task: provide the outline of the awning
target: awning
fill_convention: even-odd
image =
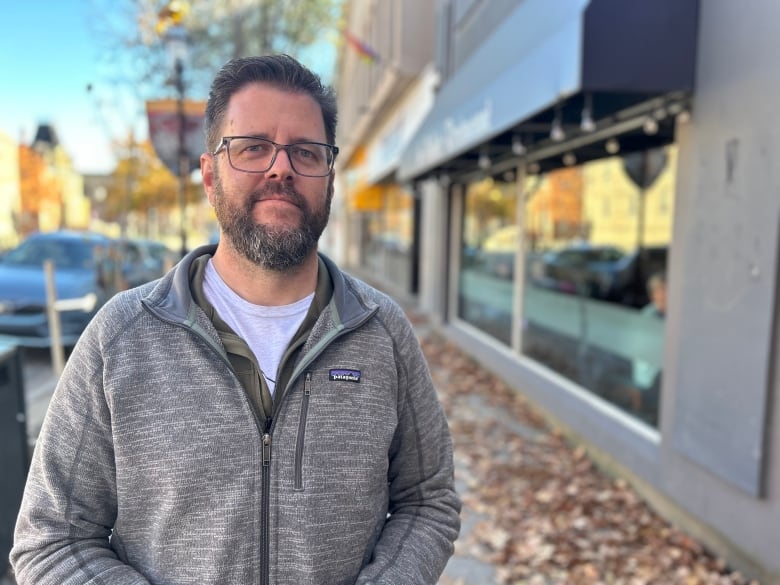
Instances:
[[[358,145],[352,158],[352,164],[344,170],[345,185],[348,198],[348,207],[350,211],[363,212],[370,212],[379,211],[383,208],[384,200],[384,190],[382,186],[373,184],[368,181],[366,176],[367,166],[366,168],[367,150],[364,145]]]
[[[366,179],[369,184],[382,182],[394,173],[398,171],[403,153],[409,142],[418,130],[433,106],[433,93],[438,77],[432,68],[426,68],[421,74],[417,85],[403,103],[402,107],[394,114],[375,141],[367,148],[365,164],[366,168]]]
[[[568,100],[577,99],[577,117],[581,113],[584,95],[590,94],[601,118],[616,110],[659,95],[689,91],[693,89],[698,8],[698,0],[524,0],[440,89],[431,111],[403,153],[399,177],[403,180],[419,177],[444,163],[529,120],[545,116],[547,133],[554,108]]]

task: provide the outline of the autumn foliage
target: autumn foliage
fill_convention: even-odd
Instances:
[[[152,208],[164,213],[171,210],[179,205],[179,181],[158,158],[150,141],[139,143],[130,138],[118,145],[117,150],[120,154],[108,190],[107,196],[101,210],[102,219],[109,221],[118,221],[125,212],[134,212],[145,216]],[[187,202],[197,201],[200,191],[199,187],[190,183],[187,192]]]
[[[27,234],[39,229],[38,221],[39,213],[45,209],[61,209],[62,201],[62,193],[61,186],[52,173],[43,156],[29,146],[19,145],[19,154],[21,213],[19,229],[20,233]]]

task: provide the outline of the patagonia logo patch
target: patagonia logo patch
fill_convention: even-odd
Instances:
[[[332,381],[345,381],[359,383],[361,379],[361,370],[345,369],[330,369],[329,372],[329,379]]]

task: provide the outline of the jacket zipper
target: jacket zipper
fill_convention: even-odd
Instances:
[[[311,393],[311,372],[307,372],[304,381],[304,391],[302,399],[295,453],[294,490],[299,491],[303,491],[302,464],[303,453],[305,438],[309,400]]]
[[[268,417],[262,437],[262,481],[261,504],[261,564],[262,568],[261,581],[261,585],[270,585],[270,541],[269,530],[270,508],[270,468],[272,439],[270,431],[272,420]]]
[[[261,521],[261,585],[270,585],[270,538],[269,534],[270,504],[270,470],[272,438],[271,434],[273,418],[267,417],[262,436],[263,463],[262,470]],[[230,362],[211,337],[187,324],[163,317],[155,310],[143,303],[144,307],[157,316],[160,320],[191,331],[200,337],[211,346],[224,362],[232,369]],[[360,327],[376,313],[376,308],[348,327],[341,327],[325,344],[329,345],[338,338]],[[325,349],[321,346],[305,360],[307,365],[312,362]],[[305,392],[303,397],[302,414],[307,414],[308,408],[309,393]],[[304,388],[309,388],[311,373],[307,371]],[[298,475],[298,445],[296,445],[296,484]],[[294,374],[288,382],[287,387],[293,384],[297,376]],[[300,444],[300,455],[302,460],[303,443],[301,439]],[[301,428],[299,424],[299,437],[301,437]],[[303,430],[305,435],[305,424]]]

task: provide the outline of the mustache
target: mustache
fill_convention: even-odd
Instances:
[[[254,203],[270,198],[282,199],[299,207],[305,209],[307,205],[303,196],[294,189],[291,185],[281,184],[267,184],[262,188],[252,193],[248,200],[247,205],[251,208]]]

